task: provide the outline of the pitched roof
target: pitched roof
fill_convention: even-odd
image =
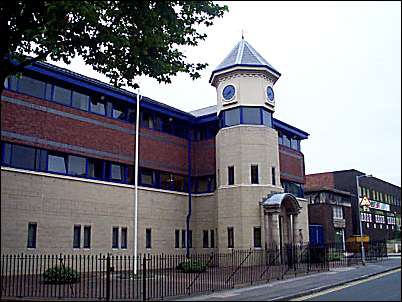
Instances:
[[[222,70],[236,66],[242,66],[265,67],[271,71],[277,74],[278,78],[281,74],[261,56],[245,39],[241,39],[225,58],[215,69],[212,73],[211,78],[214,73]]]

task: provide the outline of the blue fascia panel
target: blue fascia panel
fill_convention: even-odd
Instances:
[[[217,113],[214,113],[210,114],[198,117],[195,120],[195,124],[201,124],[211,122],[218,121],[219,118],[218,117],[216,114]]]
[[[308,133],[277,119],[273,118],[273,127],[276,129],[282,130],[289,133],[297,136],[301,139],[307,139],[309,135]]]
[[[81,79],[77,76],[63,73],[63,71],[51,69],[51,66],[41,66],[36,63],[33,65],[25,67],[25,69],[65,82],[98,92],[98,93],[131,103],[132,104],[136,104],[136,93],[117,91],[113,88],[93,83],[91,83],[86,79]],[[191,114],[184,112],[170,106],[164,105],[149,98],[142,95],[142,107],[168,115],[185,121],[191,122],[194,118]]]
[[[281,75],[281,73],[280,73],[271,67],[267,65],[255,64],[232,64],[234,65],[226,66],[226,67],[214,70],[211,75],[209,81],[210,84],[215,73],[228,69],[235,67],[264,67],[271,71],[272,72],[279,78]]]

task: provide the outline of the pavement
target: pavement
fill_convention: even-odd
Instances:
[[[361,265],[346,267],[333,268],[325,272],[302,276],[279,281],[274,281],[264,284],[253,286],[222,291],[204,295],[190,296],[175,300],[178,301],[263,301],[285,301],[325,290],[352,282],[365,279],[386,272],[395,270],[401,267],[401,259],[400,254],[391,256],[386,259],[375,262],[368,262],[365,266]]]

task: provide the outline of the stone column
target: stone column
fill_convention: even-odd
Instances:
[[[271,228],[272,236],[272,243],[278,245],[280,244],[280,238],[279,219],[279,212],[273,212],[271,215],[271,222],[269,226]]]
[[[290,224],[289,229],[289,242],[290,244],[294,244],[295,243],[294,240],[294,227],[293,216],[294,216],[291,212],[289,215]]]

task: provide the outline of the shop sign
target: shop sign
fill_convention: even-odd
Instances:
[[[365,196],[361,199],[360,204],[363,208],[371,208],[379,210],[388,211],[390,211],[390,205],[375,201],[371,200],[370,200]]]

